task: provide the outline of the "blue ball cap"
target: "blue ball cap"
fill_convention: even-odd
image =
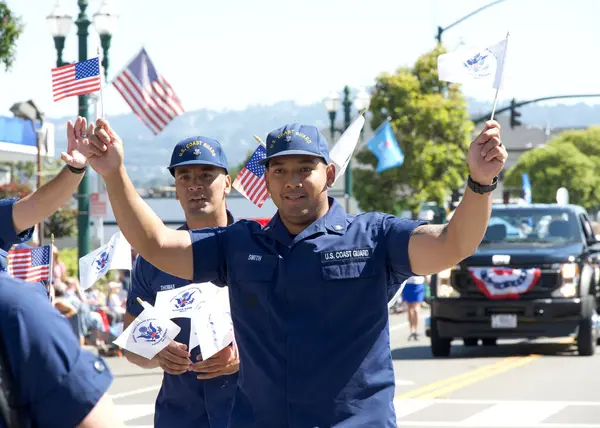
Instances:
[[[200,136],[188,138],[178,142],[173,151],[171,158],[171,162],[168,168],[171,174],[174,176],[174,168],[186,165],[211,165],[223,168],[228,172],[228,162],[225,153],[217,140]]]
[[[260,162],[264,164],[274,157],[294,155],[306,155],[319,157],[323,159],[327,164],[330,163],[328,143],[325,138],[315,126],[297,124],[297,123],[284,125],[268,134],[266,144],[266,158]]]

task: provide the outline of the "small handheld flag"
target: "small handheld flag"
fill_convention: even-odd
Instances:
[[[110,239],[108,243],[79,259],[80,283],[81,289],[85,290],[89,288],[99,279],[105,276],[108,270],[117,269],[132,270],[131,255],[131,247],[121,232],[116,232]]]
[[[330,152],[330,158],[336,167],[336,172],[334,182],[342,175],[343,175],[351,159],[360,138],[361,131],[365,123],[364,110],[363,110],[344,132]]]
[[[48,245],[41,247],[27,247],[23,248],[19,247],[9,251],[7,261],[7,271],[12,277],[23,280],[30,283],[36,283],[45,280],[49,280],[51,274],[52,252],[52,247]]]
[[[245,164],[243,169],[239,172],[232,186],[245,197],[260,208],[269,196],[266,186],[265,173],[265,166],[258,162],[266,158],[266,149],[264,145],[259,145],[255,151]]]
[[[88,60],[55,68],[52,69],[52,86],[54,103],[68,97],[83,95],[95,92],[101,89],[101,81],[99,57]]]
[[[399,146],[389,122],[385,121],[376,131],[375,135],[368,141],[367,146],[379,160],[376,170],[376,172],[380,173],[388,169],[400,166],[404,163],[404,156]]]
[[[171,86],[162,75],[158,73],[144,48],[142,49],[121,72],[113,79],[112,83],[128,104],[136,116],[156,135],[160,133],[174,118],[184,113],[183,105]]]
[[[499,89],[502,85],[502,80],[505,66],[509,32],[505,39],[491,46],[462,49],[438,56],[438,78],[443,81],[458,83],[477,82],[487,86],[493,87],[496,91],[491,118],[492,120],[494,117]]]
[[[181,328],[158,311],[150,304],[140,300],[144,309],[113,343],[120,347],[147,359],[151,359],[168,345],[180,332]]]

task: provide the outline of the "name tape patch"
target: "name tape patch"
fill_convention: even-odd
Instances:
[[[364,248],[362,249],[334,250],[332,251],[321,251],[321,262],[340,261],[346,261],[363,260],[368,259],[372,257],[372,248]]]

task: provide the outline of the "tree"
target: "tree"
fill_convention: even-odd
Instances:
[[[408,209],[416,216],[424,202],[435,202],[442,207],[452,191],[462,186],[468,172],[466,156],[473,126],[468,114],[466,101],[457,85],[439,81],[437,74],[437,57],[446,51],[440,46],[436,49],[420,57],[412,68],[399,68],[394,74],[384,73],[377,77],[370,110],[373,114],[371,122],[373,130],[387,119],[390,123],[405,157],[404,165],[376,174],[377,159],[365,145],[356,157],[359,163],[353,170],[355,194],[361,209],[382,211],[398,215],[401,210]]]
[[[596,172],[599,165],[589,156],[583,154],[572,142],[568,141],[570,135],[564,137],[560,136],[543,147],[533,149],[522,155],[514,166],[507,170],[504,176],[504,186],[520,188],[522,173],[528,173],[532,189],[532,201],[539,203],[556,203],[556,192],[561,186],[568,189],[570,202],[586,207],[590,207],[600,202],[600,179]]]
[[[0,1],[0,2],[0,64],[4,64],[5,71],[10,71],[16,56],[16,43],[22,32],[24,27],[21,18],[14,15],[4,0]]]

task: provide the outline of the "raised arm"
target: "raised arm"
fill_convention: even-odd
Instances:
[[[103,177],[106,184],[111,206],[120,229],[130,244],[149,262],[160,269],[175,276],[186,279],[193,279],[192,241],[188,232],[174,230],[166,227],[160,219],[138,194],[126,172],[124,165],[123,143],[116,133],[111,129],[107,121],[99,119],[89,141],[97,147],[105,150],[101,156],[91,156],[89,165]],[[76,137],[80,131],[77,124],[74,130]]]
[[[60,173],[51,180],[29,195],[15,203],[13,207],[13,224],[17,235],[37,224],[41,223],[44,219],[50,216],[58,209],[63,206],[76,190],[82,179],[88,164],[87,157],[92,154],[101,154],[100,150],[93,146],[84,146],[82,141],[75,139],[73,131],[74,125],[69,121],[67,125],[68,145],[67,151],[61,154],[62,160],[67,164]],[[86,131],[85,119],[81,118],[80,123]],[[76,170],[82,170],[73,172],[69,166]]]
[[[413,232],[409,241],[408,251],[412,270],[419,275],[425,275],[439,272],[456,264],[473,254],[483,239],[490,218],[492,202],[492,193],[479,194],[467,188],[462,199],[449,223],[442,225],[425,225],[417,227]],[[494,121],[487,121],[485,128],[475,140],[471,143],[468,154],[468,161],[471,179],[482,185],[490,185],[500,172],[504,166],[507,157],[507,153],[500,139],[500,125]]]

